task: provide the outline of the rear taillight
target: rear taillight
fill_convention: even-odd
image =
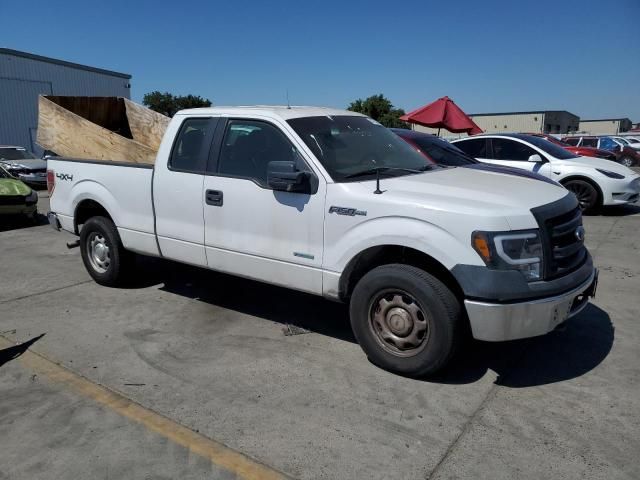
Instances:
[[[49,196],[50,197],[51,197],[55,187],[55,172],[52,170],[47,169],[47,188]]]

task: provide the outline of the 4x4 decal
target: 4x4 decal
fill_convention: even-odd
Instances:
[[[73,181],[73,175],[71,174],[60,173],[56,173],[56,178],[57,178],[63,181]]]

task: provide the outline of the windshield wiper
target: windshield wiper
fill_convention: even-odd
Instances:
[[[384,166],[376,167],[357,172],[344,176],[345,179],[358,177],[375,174],[391,170],[406,172],[411,173],[421,173],[428,170],[435,168],[435,165],[426,165],[418,169],[414,169],[399,167]]]
[[[418,169],[414,169],[399,167],[384,166],[376,167],[353,173],[345,176],[345,179],[351,178],[355,178],[363,176],[375,174],[376,176],[376,190],[372,193],[376,194],[380,194],[384,192],[380,188],[380,172],[394,171],[392,170],[413,173],[421,173],[436,168],[436,165],[430,165],[428,164]]]

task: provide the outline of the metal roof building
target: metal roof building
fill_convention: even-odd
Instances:
[[[632,123],[630,119],[626,118],[612,118],[608,119],[602,119],[580,120],[579,131],[591,134],[610,135],[616,135],[627,131],[632,128]]]
[[[509,133],[513,132],[565,134],[577,131],[580,120],[578,116],[567,111],[549,110],[537,110],[535,111],[527,111],[492,113],[477,113],[469,115],[478,126],[486,133]],[[437,130],[416,125],[412,127],[416,130],[435,134]],[[451,134],[442,130],[441,135],[447,138],[458,138],[467,134]]]
[[[546,110],[532,111],[470,114],[470,117],[487,133],[512,132],[549,133],[567,133],[574,132],[578,129],[579,121],[579,116],[566,111]]]
[[[38,95],[115,96],[130,98],[130,75],[9,49],[0,48],[0,144],[7,144],[24,146],[39,154],[43,150],[35,144],[36,135]]]

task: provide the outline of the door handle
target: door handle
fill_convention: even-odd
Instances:
[[[223,192],[215,190],[206,190],[206,195],[205,200],[208,205],[217,206],[223,206]]]

